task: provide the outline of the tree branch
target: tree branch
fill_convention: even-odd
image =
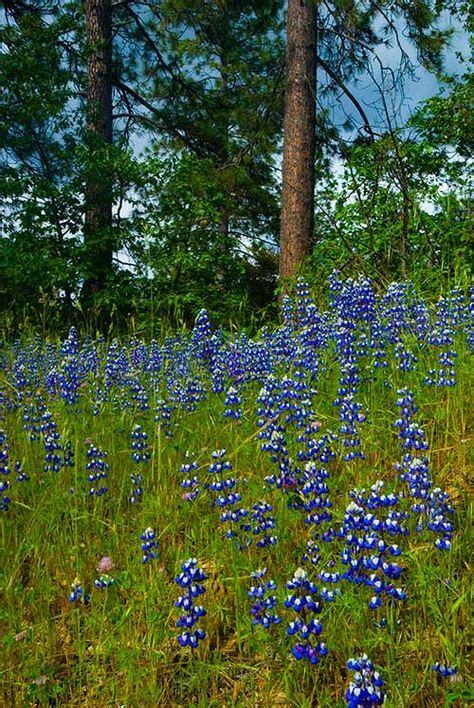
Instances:
[[[370,136],[371,142],[375,142],[375,136],[367,116],[362,106],[358,100],[336,73],[333,72],[331,68],[321,57],[317,56],[317,64],[323,68],[324,70],[330,77],[341,89],[344,93],[351,101],[362,118],[364,123],[364,127],[369,136]]]

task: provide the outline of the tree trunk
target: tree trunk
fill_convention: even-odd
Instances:
[[[225,258],[228,246],[229,228],[229,213],[227,205],[222,205],[217,228],[220,239],[219,249]],[[219,47],[219,92],[223,101],[226,101],[228,85],[225,47],[221,44]],[[229,159],[228,149],[229,127],[227,119],[226,119],[223,126],[223,131],[220,137],[222,141],[223,149],[219,150],[221,162],[226,165]],[[219,289],[223,290],[225,281],[226,271],[223,259],[216,272],[216,278]]]
[[[88,49],[87,68],[87,119],[88,137],[91,151],[97,150],[100,155],[107,144],[112,144],[112,88],[111,73],[112,49],[111,0],[85,0],[86,25]],[[105,281],[112,267],[113,243],[111,234],[112,220],[112,175],[100,167],[100,159],[88,169],[86,177],[85,194],[86,206],[84,232],[84,241],[86,257],[86,276],[82,292],[86,298],[105,288]]]
[[[314,222],[315,145],[316,91],[316,25],[317,7],[316,0],[288,0],[285,99],[283,161],[280,239],[280,282],[296,274],[308,253]]]

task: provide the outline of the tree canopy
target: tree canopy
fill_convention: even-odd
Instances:
[[[468,29],[468,4],[424,0],[415,3],[329,0],[308,5],[315,14],[314,76],[309,85],[309,129],[314,143],[309,155],[295,154],[314,174],[315,192],[305,229],[293,206],[280,208],[282,185],[298,196],[313,178],[303,174],[301,185],[281,174],[282,164],[288,6],[282,0],[142,1],[4,0],[0,28],[0,184],[2,229],[0,236],[0,315],[5,326],[16,328],[26,319],[65,329],[73,322],[89,327],[123,326],[130,318],[144,329],[152,316],[188,322],[205,303],[219,321],[261,319],[272,315],[278,283],[280,224],[288,223],[304,242],[305,261],[299,265],[320,277],[337,267],[360,269],[378,279],[423,275],[425,284],[466,274],[469,244],[469,160],[472,154],[472,123],[469,110],[473,74],[449,76],[443,72],[443,57],[454,28],[446,22],[447,11]],[[405,81],[414,77],[419,66],[437,75],[439,94],[418,105],[411,115],[403,108]],[[94,34],[96,14],[110,19]],[[285,274],[298,271],[296,261]]]

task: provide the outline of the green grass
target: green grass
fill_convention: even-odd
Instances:
[[[0,705],[27,705],[298,706],[343,706],[348,679],[346,659],[365,651],[381,671],[387,693],[387,706],[467,706],[474,697],[469,679],[472,524],[472,504],[469,500],[470,388],[472,384],[467,353],[460,352],[457,387],[446,390],[421,386],[422,373],[404,375],[393,367],[362,386],[359,398],[369,418],[360,428],[366,460],[349,463],[331,461],[329,483],[336,528],[348,502],[348,490],[384,479],[388,490],[400,488],[393,465],[401,456],[394,428],[396,389],[407,384],[413,391],[419,407],[417,417],[429,440],[433,482],[450,492],[456,510],[453,549],[447,554],[433,549],[433,535],[413,535],[400,541],[408,600],[393,607],[386,602],[374,613],[367,608],[371,589],[345,585],[343,594],[324,608],[321,619],[329,654],[314,668],[291,658],[284,624],[267,632],[250,624],[250,572],[265,565],[278,586],[279,599],[286,597],[285,584],[299,565],[309,531],[297,511],[286,508],[287,499],[280,491],[262,490],[262,481],[272,471],[268,456],[261,452],[255,424],[255,389],[246,393],[243,419],[235,423],[222,417],[223,396],[213,395],[192,414],[181,413],[174,437],[166,438],[156,428],[152,412],[115,412],[111,403],[94,418],[86,389],[77,413],[56,400],[49,403],[63,439],[71,441],[76,451],[75,467],[44,475],[42,443],[30,443],[21,428],[20,411],[8,411],[3,422],[9,441],[10,463],[21,459],[31,481],[12,485],[10,511],[0,517],[1,550],[1,628]],[[224,538],[217,514],[204,494],[192,506],[181,498],[179,467],[188,449],[204,467],[210,463],[210,451],[226,447],[236,475],[249,479],[242,495],[247,506],[263,497],[274,505],[279,543],[270,550],[239,552]],[[179,593],[174,578],[183,560],[195,555],[208,574],[207,591],[202,600],[209,612],[202,622],[208,636],[195,653],[179,648],[174,625],[179,611],[172,605]],[[129,506],[130,474],[138,468],[131,462],[128,436],[134,422],[143,425],[154,448],[150,464],[143,468],[145,488],[143,503]],[[88,499],[84,457],[89,439],[109,453],[108,495],[96,500]],[[322,379],[315,401],[315,413],[325,429],[338,429],[337,410],[332,405],[339,372],[330,368]],[[154,528],[160,541],[160,559],[147,566],[141,564],[140,534],[148,525]],[[94,590],[95,566],[103,554],[114,558],[116,585],[106,591]],[[68,603],[69,586],[77,575],[92,597],[90,607]],[[430,666],[437,660],[460,666],[455,680],[437,678]],[[331,554],[331,547],[323,547],[322,567]],[[384,388],[383,378],[389,378],[394,389]],[[387,627],[377,627],[383,615]],[[21,642],[13,637],[25,631]],[[287,620],[292,616],[280,605]]]

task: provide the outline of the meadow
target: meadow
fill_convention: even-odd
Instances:
[[[74,328],[63,342],[32,338],[1,344],[0,361],[1,705],[234,706],[466,706],[474,699],[469,666],[472,509],[469,487],[472,395],[473,295],[456,289],[431,302],[423,300],[409,283],[393,284],[379,292],[367,279],[350,280],[334,274],[318,308],[307,285],[299,281],[295,297],[283,300],[281,324],[252,336],[215,330],[202,310],[193,330],[146,343],[134,337],[121,341],[78,336]]]

